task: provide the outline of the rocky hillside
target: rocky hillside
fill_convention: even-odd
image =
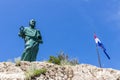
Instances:
[[[70,66],[66,65],[67,66],[61,66],[50,63],[44,62],[20,62],[19,66],[14,63],[8,62],[1,62],[0,65],[0,80],[120,80],[120,71],[118,70],[110,69],[100,68],[90,65],[86,64],[82,64],[74,66]],[[33,70],[34,72],[35,68],[36,70],[45,69],[47,70],[44,73],[40,74],[37,72],[36,74],[38,75],[31,76],[34,75],[30,73],[30,69],[31,71]]]

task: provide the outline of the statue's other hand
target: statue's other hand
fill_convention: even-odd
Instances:
[[[24,31],[24,27],[22,26],[18,29],[20,29],[20,31]]]

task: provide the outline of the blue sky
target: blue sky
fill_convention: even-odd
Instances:
[[[61,51],[63,51],[67,54],[69,55],[70,59],[74,58],[78,59],[80,63],[88,64],[92,64],[93,65],[98,66],[97,56],[95,42],[93,37],[94,31],[100,39],[108,51],[106,52],[110,55],[111,59],[109,61],[103,52],[99,47],[99,50],[101,58],[102,66],[105,68],[109,68],[120,69],[120,64],[119,59],[120,55],[119,51],[120,39],[119,33],[120,35],[120,1],[118,0],[1,0],[0,3],[0,36],[1,34],[0,41],[0,61],[6,61],[10,59],[13,60],[17,57],[20,57],[24,48],[24,42],[19,36],[18,38],[19,27],[22,26],[28,26],[28,23],[30,19],[34,18],[37,22],[36,28],[40,29],[40,30],[43,37],[44,44],[40,45],[39,48],[40,48],[37,59],[39,61],[49,60],[48,59],[50,55],[55,55]]]

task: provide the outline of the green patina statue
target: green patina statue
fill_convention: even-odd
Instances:
[[[43,43],[41,33],[40,35],[40,31],[35,28],[36,21],[33,19],[31,19],[29,23],[29,27],[25,27],[21,26],[20,29],[19,36],[23,38],[25,42],[25,48],[22,55],[21,60],[24,61],[31,61],[29,62],[33,61],[36,61],[37,54],[39,49],[39,44],[41,43],[42,44]]]

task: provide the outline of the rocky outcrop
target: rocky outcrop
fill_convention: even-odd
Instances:
[[[25,78],[25,77],[24,73],[20,67],[15,66],[15,64],[10,62],[1,62],[0,65],[0,80],[24,80]]]
[[[86,64],[82,64],[74,66],[67,65],[65,66],[56,65],[51,63],[43,62],[20,62],[20,66],[16,66],[16,64],[15,63],[7,62],[1,62],[0,65],[0,80],[26,80],[26,74],[25,76],[26,71],[32,67],[33,67],[37,69],[41,69],[43,68],[47,69],[46,73],[44,74],[38,75],[40,76],[35,76],[35,77],[31,79],[34,80],[120,80],[120,71],[118,70],[111,69],[99,68],[98,67]]]

